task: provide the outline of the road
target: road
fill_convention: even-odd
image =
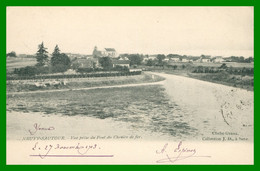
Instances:
[[[199,80],[191,78],[167,74],[161,73],[152,73],[166,78],[163,84],[165,88],[167,93],[174,102],[181,106],[186,116],[185,117],[186,121],[192,126],[196,128],[201,131],[201,136],[212,136],[212,132],[228,132],[235,133],[242,137],[247,137],[252,140],[253,138],[253,127],[254,105],[254,93],[246,90],[223,85]]]

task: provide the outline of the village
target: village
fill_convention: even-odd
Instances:
[[[95,46],[92,55],[88,55],[69,53],[65,54],[70,58],[71,62],[71,67],[75,69],[90,68],[102,68],[102,64],[101,64],[99,59],[103,57],[108,57],[111,59],[111,63],[113,68],[117,66],[125,67],[130,68],[136,67],[138,65],[151,66],[156,65],[156,66],[164,64],[164,65],[168,65],[180,63],[194,63],[198,64],[209,63],[207,64],[214,63],[249,63],[254,64],[254,57],[245,58],[242,56],[232,56],[228,57],[216,56],[207,55],[193,56],[189,55],[169,54],[168,55],[162,54],[130,54],[126,53],[120,54],[117,52],[115,48],[103,48],[99,49]],[[34,55],[18,54],[17,57],[23,59],[31,59],[36,57]],[[16,52],[11,52],[7,54],[7,59],[12,59],[13,55],[9,55]],[[132,56],[136,59],[131,59]]]
[[[196,56],[192,56],[173,54],[163,55],[165,54],[150,54],[152,55],[145,54],[147,55],[139,54],[120,54],[114,49],[116,48],[104,48],[99,50],[96,45],[94,49],[92,55],[67,54],[74,61],[72,65],[78,65],[80,69],[81,68],[90,68],[99,67],[101,66],[98,59],[102,57],[109,57],[112,59],[112,63],[113,67],[120,66],[130,68],[131,64],[133,63],[134,63],[134,66],[139,65],[158,65],[163,62],[164,64],[185,63],[222,63],[229,62],[244,63],[252,63],[252,65],[254,61],[253,57],[245,58],[241,56],[239,57],[232,56],[228,57],[216,56],[206,55]],[[129,59],[129,55],[131,58],[131,55],[136,55],[139,61],[138,62],[133,62],[131,63],[131,59]]]
[[[114,48],[99,48],[95,46],[91,55],[87,55],[68,53],[62,53],[57,44],[52,54],[48,53],[43,42],[39,46],[38,51],[36,55],[28,55],[22,54],[16,55],[15,51],[7,54],[7,80],[10,87],[15,87],[19,85],[26,85],[30,86],[29,90],[39,89],[60,88],[68,87],[67,83],[74,79],[79,80],[85,78],[97,78],[101,77],[118,79],[121,76],[128,77],[126,76],[143,75],[145,71],[165,72],[185,76],[208,81],[217,82],[228,85],[235,86],[251,90],[253,89],[254,59],[253,57],[244,58],[243,56],[238,57],[234,56],[227,57],[206,55],[192,56],[173,54],[163,55],[165,54],[131,54],[125,53],[121,54]],[[20,84],[16,85],[18,80]]]

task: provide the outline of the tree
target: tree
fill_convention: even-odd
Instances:
[[[56,45],[52,54],[51,63],[52,67],[52,71],[55,72],[63,72],[67,71],[68,68],[70,68],[71,62],[70,58],[65,54],[64,53],[60,53],[60,49],[59,49],[58,45]]]
[[[54,66],[60,63],[60,56],[61,56],[59,47],[57,46],[59,45],[56,45],[52,54],[51,63],[52,66]]]
[[[130,60],[130,64],[131,66],[134,65],[140,65],[143,59],[143,55],[136,54],[132,54],[128,56],[129,60]]]
[[[163,59],[165,59],[165,55],[163,54],[158,54],[157,57],[159,66],[160,65],[164,64],[163,63]]]
[[[56,45],[52,54],[52,56],[56,56],[60,55],[60,50],[58,46],[59,45]]]
[[[243,63],[244,61],[244,57],[242,56],[239,57],[239,62]]]
[[[101,57],[100,59],[99,57],[99,62],[104,69],[106,70],[110,70],[112,67],[112,60],[108,57]]]
[[[97,46],[95,46],[93,52],[94,53],[92,53],[94,58],[97,58],[102,56],[101,51],[98,50]]]
[[[39,45],[38,46],[38,50],[36,54],[37,64],[35,65],[39,66],[43,66],[47,64],[48,60],[48,55],[47,55],[48,53],[46,49],[48,49],[44,47],[44,43],[43,42]]]
[[[63,53],[59,53],[59,50],[57,46],[56,46],[51,59],[52,71],[55,72],[63,72],[67,71],[70,67],[71,63],[70,59],[67,55]]]
[[[224,63],[218,68],[223,69],[227,69],[228,68],[226,64]]]
[[[16,52],[12,51],[11,52],[6,54],[6,57],[17,57]]]
[[[246,58],[244,61],[247,63],[249,63],[254,62],[254,58],[253,57],[248,57],[250,58]]]
[[[149,66],[153,66],[154,65],[154,61],[151,59],[148,60],[146,65]]]

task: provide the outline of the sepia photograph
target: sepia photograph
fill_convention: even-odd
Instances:
[[[6,7],[6,118],[7,164],[169,164],[254,164],[254,7],[247,6],[195,7],[167,7],[163,6],[145,7],[41,7],[13,7]]]

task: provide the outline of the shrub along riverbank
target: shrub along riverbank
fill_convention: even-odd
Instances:
[[[94,72],[90,73],[72,74],[53,74],[35,75],[24,75],[20,76],[16,75],[7,75],[6,80],[27,80],[44,79],[60,79],[77,78],[81,78],[98,77],[108,77],[123,76],[140,75],[141,73],[141,71],[132,71],[134,72],[126,71],[113,71],[111,72]]]

